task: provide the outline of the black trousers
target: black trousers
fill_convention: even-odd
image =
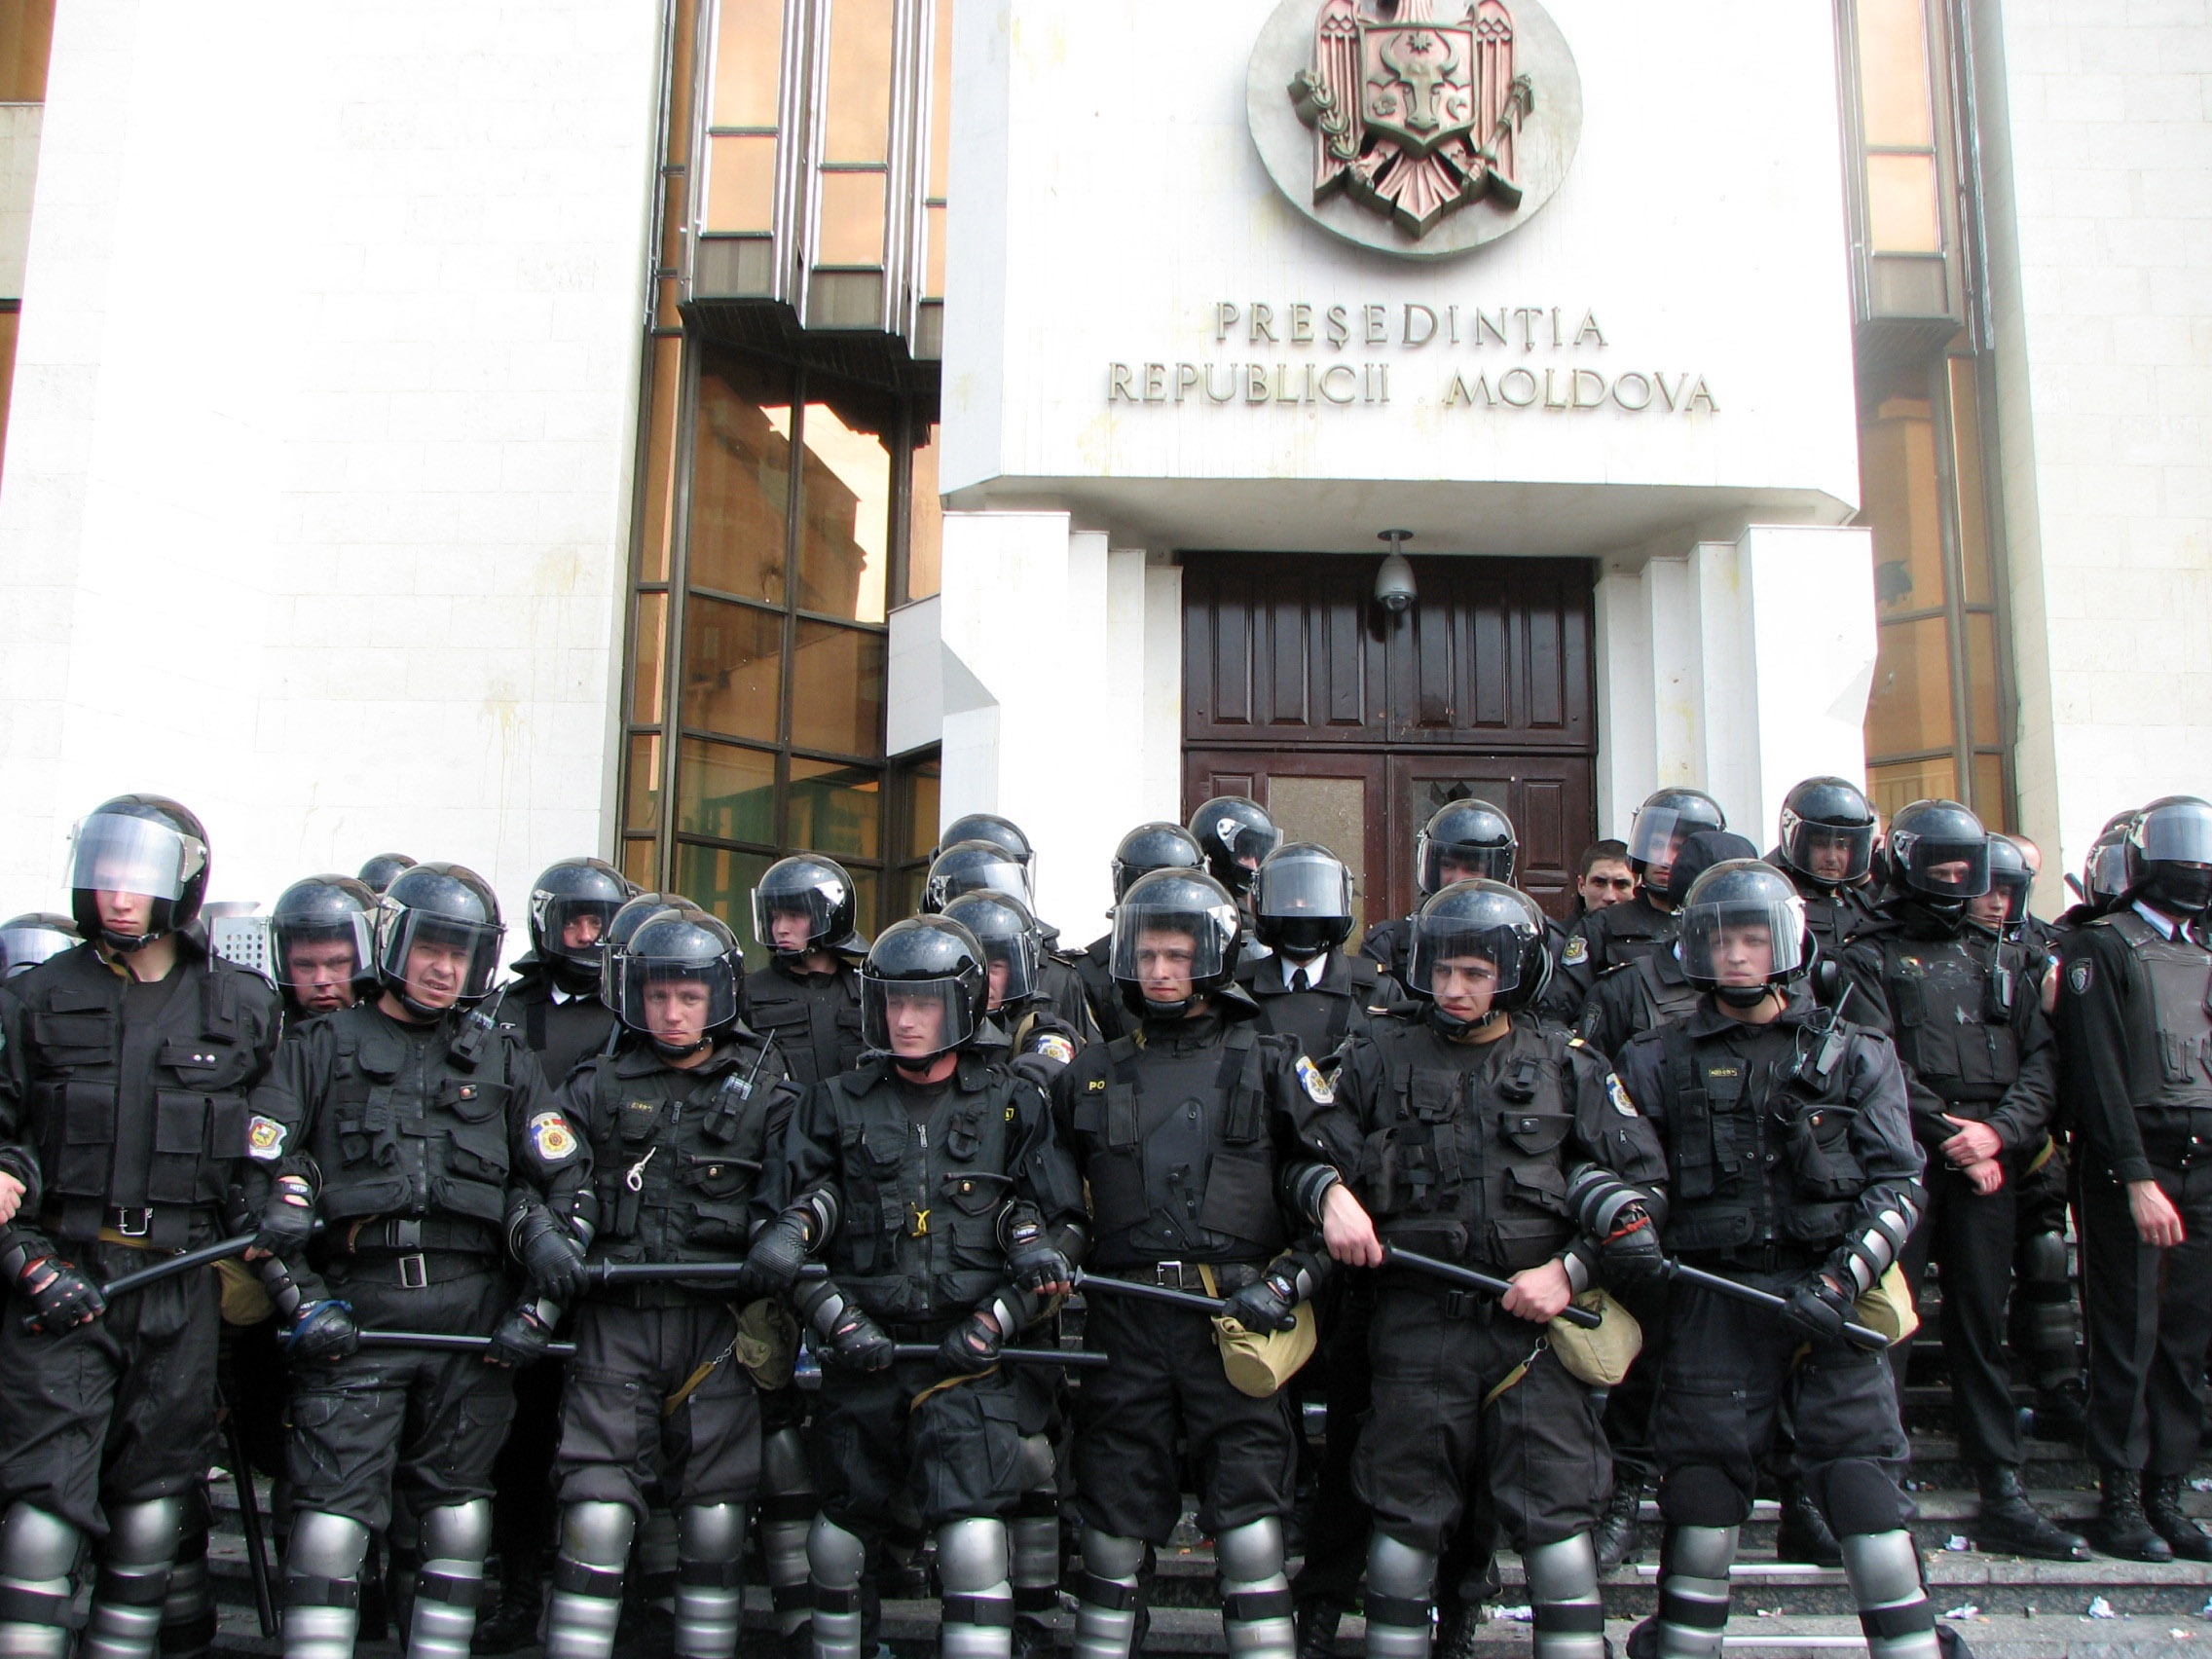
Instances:
[[[1378,1278],[1370,1272],[1341,1269],[1334,1272],[1315,1305],[1327,1427],[1312,1514],[1306,1529],[1304,1562],[1292,1587],[1299,1600],[1321,1596],[1346,1604],[1354,1598],[1363,1575],[1373,1517],[1353,1488],[1352,1465],[1362,1424],[1372,1405],[1372,1370],[1368,1347]]]
[[[2087,1364],[2087,1447],[2091,1460],[2103,1466],[2143,1471],[2157,1478],[2186,1475],[2196,1458],[2205,1424],[2204,1365],[2212,1335],[2212,1165],[2201,1163],[2188,1170],[2157,1169],[2155,1178],[2183,1217],[2184,1243],[2168,1250],[2141,1243],[2131,1216],[2125,1187],[2098,1171],[2082,1170],[2080,1215]]]
[[[759,1402],[749,1375],[730,1350],[737,1327],[731,1309],[720,1304],[637,1309],[587,1302],[576,1311],[576,1354],[570,1364],[560,1415],[559,1453],[552,1469],[562,1502],[620,1501],[642,1515],[656,1498],[672,1506],[751,1501],[758,1488],[761,1456]],[[669,1403],[705,1364],[719,1361],[672,1410]]]
[[[2007,1157],[2005,1185],[1986,1197],[1975,1192],[1970,1179],[1936,1154],[1931,1153],[1925,1179],[1928,1205],[1902,1256],[1904,1271],[1917,1302],[1931,1260],[1940,1265],[1942,1296],[1941,1346],[1951,1377],[1951,1392],[1963,1457],[1972,1464],[2020,1466],[2023,1456],[2012,1394],[2006,1312],[2013,1282],[2019,1201],[2016,1181],[2023,1159]],[[1901,1348],[1895,1357],[1899,1366],[1906,1362]]]

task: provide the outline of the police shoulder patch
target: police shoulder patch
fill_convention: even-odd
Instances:
[[[2078,995],[2086,994],[2093,981],[2093,963],[2085,957],[2078,959],[2069,966],[2067,977],[2068,983],[2073,992]]]
[[[1035,1038],[1030,1045],[1029,1051],[1064,1065],[1073,1060],[1076,1051],[1075,1047],[1067,1037],[1057,1033],[1046,1032]]]
[[[1587,940],[1584,936],[1577,934],[1568,939],[1563,950],[1561,958],[1562,963],[1567,965],[1579,965],[1588,959],[1589,952]]]
[[[1616,1074],[1608,1072],[1606,1079],[1606,1088],[1609,1100],[1616,1112],[1625,1117],[1634,1118],[1641,1116]]]
[[[562,1161],[571,1156],[578,1150],[576,1138],[561,1113],[549,1111],[537,1114],[529,1121],[528,1129],[533,1146],[539,1158],[548,1162]]]
[[[1089,1081],[1087,1085],[1087,1091],[1104,1092],[1108,1087],[1107,1080],[1103,1078],[1098,1078]]]
[[[1334,1100],[1333,1086],[1311,1059],[1302,1054],[1296,1060],[1296,1069],[1302,1086],[1309,1097],[1318,1104],[1332,1104]]]
[[[250,1118],[247,1130],[248,1156],[260,1161],[274,1161],[281,1156],[284,1138],[284,1126],[267,1116],[256,1115]]]

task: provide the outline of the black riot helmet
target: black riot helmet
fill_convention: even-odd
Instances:
[[[969,1043],[980,1028],[986,997],[987,968],[983,947],[963,925],[940,914],[903,919],[884,931],[870,947],[860,972],[863,1038],[869,1049],[890,1054],[906,1069],[924,1069],[940,1056]]]
[[[2020,936],[2027,910],[2033,878],[2025,853],[2017,842],[2008,835],[1994,832],[1989,837],[1990,866],[1990,892],[2003,894],[2007,907],[1999,931],[2004,938],[2013,940]]]
[[[473,871],[455,864],[435,862],[415,865],[397,874],[379,902],[376,969],[380,984],[421,1019],[431,1019],[455,1008],[469,1008],[489,993],[497,974],[504,931],[496,895],[488,882]],[[420,952],[434,952],[417,980],[410,978],[410,962]]]
[[[1698,830],[1685,838],[1677,849],[1671,866],[1665,895],[1673,905],[1678,909],[1697,880],[1714,866],[1730,860],[1752,859],[1758,856],[1756,847],[1745,837],[1725,830]]]
[[[1118,844],[1110,865],[1115,899],[1118,903],[1134,880],[1157,869],[1203,869],[1205,859],[1196,837],[1182,826],[1167,822],[1149,822],[1127,831]]]
[[[1802,780],[1786,794],[1779,820],[1779,849],[1784,863],[1808,883],[1830,893],[1862,880],[1870,870],[1876,825],[1872,804],[1859,788],[1845,779],[1829,776]]]
[[[357,878],[379,896],[386,892],[394,878],[404,870],[414,866],[417,861],[402,853],[383,853],[366,860],[357,873]]]
[[[1989,835],[1976,815],[1963,803],[1945,799],[1916,801],[1899,810],[1892,820],[1888,839],[1889,881],[1892,893],[1905,895],[1937,916],[1962,916],[1966,902],[1988,892],[1990,880]]]
[[[2169,795],[2153,801],[2134,816],[2126,832],[2126,890],[2163,910],[2191,918],[2201,917],[2212,905],[2212,804],[2194,795]]]
[[[538,875],[530,899],[530,929],[533,950],[555,983],[571,994],[584,994],[599,985],[605,935],[613,915],[638,891],[613,866],[596,857],[572,857],[556,861]]]
[[[149,794],[128,794],[106,801],[78,823],[74,830],[71,882],[73,917],[85,939],[98,939],[119,951],[132,951],[192,922],[200,912],[208,881],[209,856],[205,831],[196,815],[172,799]],[[143,896],[153,901],[143,932],[120,933],[102,926],[95,895],[102,891]]]
[[[1479,878],[1511,882],[1519,845],[1513,824],[1503,811],[1484,800],[1471,798],[1447,803],[1433,814],[1417,837],[1416,858],[1417,883],[1422,896],[1433,895],[1456,881]]]
[[[1347,867],[1325,847],[1309,841],[1281,845],[1262,863],[1253,890],[1254,932],[1263,943],[1294,959],[1309,959],[1339,947],[1352,929],[1351,881]]]
[[[1255,882],[1259,865],[1282,843],[1283,835],[1268,812],[1247,796],[1225,795],[1208,799],[1193,815],[1187,828],[1199,845],[1208,872],[1234,895],[1248,893]]]
[[[1173,1021],[1187,1015],[1201,999],[1227,984],[1234,974],[1240,946],[1241,920],[1235,901],[1221,883],[1202,872],[1164,868],[1138,878],[1118,903],[1114,911],[1110,970],[1128,1011],[1142,1018]],[[1158,936],[1186,936],[1190,946],[1190,991],[1174,1001],[1147,1001],[1142,988],[1146,956],[1161,948],[1179,949],[1174,939]]]
[[[1452,883],[1424,901],[1411,921],[1407,950],[1407,989],[1429,1004],[1429,1019],[1449,1035],[1489,1024],[1493,1018],[1531,1005],[1548,983],[1552,965],[1545,944],[1547,929],[1544,913],[1531,897],[1498,880],[1477,878]],[[1435,1006],[1440,966],[1457,964],[1459,972],[1478,972],[1487,963],[1493,979],[1491,1004],[1480,1019],[1462,1022]]]
[[[1017,1008],[1038,993],[1042,932],[1032,912],[1017,897],[993,891],[981,890],[953,897],[944,906],[941,915],[965,928],[976,939],[984,955],[987,973],[1004,967],[1004,980],[995,1005],[986,997],[986,1010]]]
[[[945,827],[932,855],[932,860],[944,849],[965,841],[981,840],[998,846],[1018,864],[1028,867],[1032,865],[1034,849],[1027,835],[1012,821],[995,813],[971,813],[957,818]]]
[[[751,894],[756,940],[787,965],[795,963],[814,950],[843,950],[855,946],[856,894],[854,882],[843,866],[828,857],[804,852],[781,860],[765,870]],[[801,918],[806,925],[804,943],[781,948],[775,940],[774,922],[778,916]]]
[[[681,901],[655,910],[631,931],[619,946],[608,945],[605,966],[605,978],[614,989],[618,1016],[625,1027],[645,1037],[662,1056],[679,1060],[707,1048],[739,1021],[740,984],[744,971],[741,946],[732,931],[717,917]],[[699,1030],[682,1041],[667,1041],[659,1034],[667,1025],[669,987],[697,986],[704,998]]]
[[[618,908],[609,920],[602,941],[603,956],[599,993],[601,1003],[620,1018],[620,987],[608,970],[608,963],[647,919],[663,910],[672,907],[694,907],[692,902],[680,896],[648,892],[637,894]]]
[[[992,840],[972,839],[946,845],[931,863],[924,885],[920,907],[924,913],[941,913],[950,901],[965,894],[984,891],[1008,894],[1033,903],[1028,867]]]
[[[51,912],[24,913],[0,924],[0,982],[14,977],[83,941],[73,920]]]
[[[1714,864],[1689,887],[1681,906],[1675,950],[1687,982],[1736,1007],[1750,1007],[1809,970],[1816,947],[1807,927],[1806,904],[1788,875],[1757,858],[1743,857]]]
[[[1663,877],[1677,849],[1688,836],[1702,830],[1726,830],[1726,817],[1713,796],[1691,788],[1668,788],[1653,792],[1636,811],[1628,840],[1629,862],[1645,886],[1664,894]]]
[[[333,947],[343,946],[351,954],[348,975],[357,994],[375,981],[375,927],[380,899],[363,881],[335,872],[303,878],[285,889],[273,905],[269,920],[272,966],[278,985],[304,1006],[317,995],[311,975],[335,981],[336,960],[322,961]]]
[[[2127,830],[2124,825],[2106,829],[2093,843],[2084,861],[2083,890],[2085,901],[2095,906],[2108,906],[2126,891],[2126,852]]]

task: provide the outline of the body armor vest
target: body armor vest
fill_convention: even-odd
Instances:
[[[619,1026],[613,1014],[595,998],[571,997],[559,1003],[552,999],[550,976],[541,972],[508,982],[486,1011],[493,1023],[514,1028],[536,1056],[548,1083],[558,1086],[583,1061],[608,1051]]]
[[[1683,1024],[1662,1027],[1670,1193],[1667,1243],[1683,1256],[1721,1254],[1781,1244],[1821,1255],[1840,1240],[1866,1178],[1849,1142],[1854,1110],[1846,1102],[1849,1027],[1838,1022],[1825,1028],[1781,1023],[1759,1029],[1756,1038],[1742,1047],[1722,1034],[1693,1037]],[[1807,1075],[1792,1082],[1792,1067]]]
[[[1301,1052],[1321,1060],[1336,1053],[1352,1029],[1354,1021],[1375,1001],[1380,985],[1380,970],[1365,958],[1337,954],[1332,960],[1330,975],[1343,980],[1342,989],[1286,991],[1256,998],[1261,1010],[1261,1019],[1267,1032],[1291,1039]],[[1272,976],[1278,971],[1271,966],[1263,971]]]
[[[1670,950],[1655,949],[1638,958],[1628,971],[1634,975],[1639,1003],[1638,1032],[1654,1029],[1660,1025],[1686,1017],[1697,1006],[1700,993],[1685,980]]]
[[[1516,1272],[1542,1264],[1572,1239],[1575,1228],[1567,1213],[1564,1150],[1575,1127],[1574,1108],[1564,1086],[1569,1036],[1558,1027],[1516,1024],[1504,1038],[1484,1046],[1444,1043],[1423,1021],[1379,1020],[1370,1035],[1387,1065],[1386,1094],[1375,1103],[1358,1168],[1357,1188],[1383,1238],[1467,1263]]]
[[[1917,1079],[1949,1104],[1988,1106],[1998,1102],[2020,1075],[2021,1058],[2012,1021],[2020,999],[2036,995],[2025,951],[2020,946],[1976,935],[1944,940],[1916,939],[1887,932],[1879,937],[1884,990],[1891,1012],[1899,1057]]]
[[[2118,911],[2087,925],[2112,929],[2128,945],[2151,998],[2160,1087],[2154,1097],[2136,1102],[2147,1158],[2164,1167],[2184,1167],[2192,1116],[2212,1112],[2212,953],[2185,937],[2168,940],[2132,909]]]
[[[844,1202],[843,1220],[826,1247],[830,1272],[839,1288],[878,1320],[907,1323],[941,1321],[964,1315],[1007,1280],[998,1222],[1015,1187],[1016,1092],[1035,1086],[995,1069],[980,1072],[979,1087],[966,1088],[977,1062],[966,1056],[926,1119],[917,1119],[885,1064],[871,1064],[831,1081],[840,1146],[837,1181]]]
[[[860,1064],[864,1050],[857,975],[844,967],[825,979],[801,981],[771,966],[747,976],[744,988],[745,1023],[764,1038],[773,1037],[778,1056],[793,1082],[804,1087],[849,1070]]]
[[[1107,1045],[1105,1088],[1079,1095],[1072,1120],[1090,1190],[1099,1266],[1113,1270],[1159,1261],[1255,1262],[1270,1259],[1290,1236],[1278,1207],[1262,1043],[1249,1021],[1226,1022],[1218,1042],[1195,1044],[1179,1051],[1165,1041],[1145,1048],[1126,1035]]]

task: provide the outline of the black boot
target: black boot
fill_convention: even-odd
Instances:
[[[535,1572],[520,1569],[510,1578],[502,1578],[498,1605],[482,1618],[471,1640],[470,1650],[473,1655],[504,1655],[537,1643],[542,1604],[542,1581]]]
[[[2033,1413],[2035,1436],[2079,1447],[2084,1441],[2086,1433],[2086,1389],[2079,1378],[2069,1378],[2046,1389],[2039,1390]]]
[[[2084,1539],[2057,1526],[2031,1506],[2022,1489],[2018,1469],[2009,1465],[1986,1465],[1977,1470],[1981,1501],[1977,1519],[1969,1529],[1970,1536],[1981,1551],[2050,1561],[2085,1562],[2091,1559]]]
[[[2200,1562],[2212,1561],[2212,1536],[2181,1508],[2182,1480],[2179,1476],[2146,1478],[2143,1484],[2143,1510],[2152,1529],[2165,1540],[2176,1559]]]
[[[1592,1533],[1600,1574],[1641,1557],[1640,1512],[1645,1490],[1641,1477],[1624,1468],[1617,1468],[1615,1490],[1608,1507]]]
[[[1314,1596],[1300,1602],[1296,1606],[1297,1659],[1328,1659],[1333,1652],[1344,1610],[1344,1605],[1332,1597]]]
[[[1472,1659],[1478,1649],[1481,1629],[1490,1619],[1488,1604],[1462,1605],[1440,1617],[1439,1633],[1434,1651],[1434,1659]]]
[[[2170,1545],[2153,1529],[2143,1509],[2140,1472],[2107,1467],[2099,1471],[2101,1501],[2098,1513],[2083,1528],[2086,1540],[2098,1552],[2124,1560],[2157,1563],[2169,1562],[2174,1558]]]
[[[1821,1511],[1794,1477],[1786,1478],[1781,1485],[1781,1514],[1777,1532],[1776,1555],[1777,1562],[1806,1563],[1825,1567],[1840,1567],[1843,1564],[1843,1550]]]

